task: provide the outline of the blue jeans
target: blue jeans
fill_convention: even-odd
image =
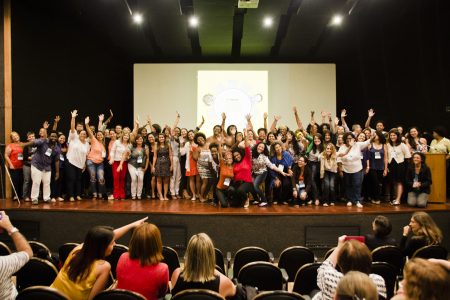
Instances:
[[[90,160],[87,160],[87,167],[90,175],[90,179],[91,193],[101,195],[105,193],[105,184],[104,171],[104,167],[103,162],[98,164],[95,163]],[[98,181],[98,191],[97,188],[97,179]]]
[[[335,189],[336,173],[325,171],[324,176],[322,183],[322,193],[323,199],[322,197],[323,202],[329,204],[330,202],[334,203],[335,202],[336,194]]]
[[[354,203],[352,204],[356,204],[356,202],[362,202],[361,194],[362,184],[364,176],[363,170],[361,170],[355,173],[344,173],[345,189],[347,201]]]
[[[261,183],[265,182],[265,180],[267,175],[267,171],[266,171],[261,174],[255,175],[253,175],[253,184],[256,194],[253,194],[253,196],[254,200],[258,200],[258,201],[265,202],[266,201],[265,192],[260,189],[260,187]],[[255,197],[256,195],[260,197],[259,198],[259,201],[257,197]]]

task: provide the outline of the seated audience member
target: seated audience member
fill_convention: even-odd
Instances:
[[[412,155],[412,163],[408,167],[406,174],[406,184],[408,192],[407,202],[409,206],[418,207],[422,208],[427,206],[427,204],[430,192],[430,187],[432,183],[432,179],[431,172],[429,168],[425,163],[425,156],[421,153],[417,152]]]
[[[131,229],[141,225],[148,217],[139,220],[114,230],[112,227],[104,226],[96,226],[90,229],[86,235],[84,243],[76,247],[69,255],[64,265],[55,280],[51,286],[65,294],[72,300],[92,299],[101,291],[105,289],[110,272],[111,266],[104,258],[110,255],[117,239],[118,239]]]
[[[319,299],[332,300],[336,292],[337,285],[343,276],[350,271],[358,271],[367,274],[374,282],[377,288],[378,294],[385,298],[386,298],[386,288],[384,279],[380,276],[375,274],[370,274],[372,262],[371,254],[366,245],[358,241],[354,240],[345,241],[346,235],[339,237],[337,246],[328,259],[325,260],[318,270],[317,280],[317,284],[320,290],[313,298],[313,300],[321,300]],[[342,272],[341,272],[336,269],[337,265]]]
[[[157,299],[165,296],[168,289],[169,275],[168,266],[164,263],[160,263],[163,259],[161,234],[157,226],[149,223],[145,223],[135,228],[129,244],[129,252],[122,254],[118,262],[116,271],[118,283],[116,288],[130,290],[142,294],[148,300]]]
[[[340,280],[338,284],[336,289],[335,300],[350,300],[357,299],[374,300],[378,300],[378,296],[377,289],[372,279],[366,274],[356,271],[350,271]]]
[[[33,255],[33,251],[25,238],[16,227],[13,226],[8,216],[4,211],[0,211],[0,229],[5,230],[11,237],[18,252],[5,256],[0,256],[0,299],[15,299],[18,294],[11,277],[26,264]]]
[[[213,242],[207,234],[203,233],[199,233],[192,236],[188,244],[185,256],[185,263],[183,269],[179,268],[173,272],[171,282],[173,287],[171,293],[175,295],[180,292],[187,289],[208,289],[219,293],[224,297],[233,297],[236,292],[236,287],[229,278],[219,272],[215,268],[215,252]]]
[[[415,212],[412,216],[409,225],[403,227],[403,235],[400,243],[400,247],[402,250],[405,256],[411,257],[418,249],[428,245],[439,245],[442,241],[442,233],[432,218],[425,212]],[[411,235],[408,234],[412,231]]]
[[[450,275],[449,270],[440,264],[432,261],[428,261],[424,259],[414,258],[405,265],[403,272],[404,275],[403,280],[400,284],[400,288],[397,292],[397,295],[391,299],[400,300],[433,300],[448,299],[450,292]]]
[[[365,235],[365,244],[371,251],[378,247],[388,245],[392,245],[396,246],[397,244],[394,238],[388,236],[392,230],[392,226],[388,218],[384,216],[380,215],[374,218],[372,225],[373,233]]]

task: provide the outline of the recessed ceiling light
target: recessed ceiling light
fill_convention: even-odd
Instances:
[[[138,13],[133,13],[133,17],[132,15],[133,21],[137,24],[141,24],[143,22],[143,18],[142,14]]]
[[[338,15],[334,15],[331,21],[331,25],[338,26],[342,24],[343,18],[342,16],[337,14]]]
[[[265,17],[263,21],[263,26],[266,27],[271,27],[273,25],[273,21],[272,17]]]
[[[189,19],[189,26],[193,27],[197,27],[199,23],[199,21],[197,17],[195,16],[191,16]]]

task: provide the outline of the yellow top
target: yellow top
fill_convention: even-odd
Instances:
[[[95,274],[97,264],[103,260],[98,260],[93,263],[91,268],[87,277],[81,281],[75,282],[69,279],[67,271],[69,263],[73,257],[74,252],[78,251],[80,249],[76,247],[69,255],[63,267],[58,274],[55,280],[50,287],[54,288],[68,296],[69,299],[74,300],[83,300],[88,299],[91,291],[97,278]]]

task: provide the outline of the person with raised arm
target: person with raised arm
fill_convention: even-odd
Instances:
[[[76,118],[78,115],[77,110],[73,110],[71,113],[71,117],[70,130],[68,138],[68,146],[66,170],[67,180],[67,195],[70,201],[75,201],[75,197],[78,200],[82,200],[81,195],[81,187],[82,173],[85,169],[87,156],[89,152],[90,146],[86,139],[87,138],[87,134],[85,130],[81,130],[78,134],[75,126]]]
[[[5,230],[11,238],[17,251],[17,252],[4,256],[0,256],[0,299],[16,299],[18,293],[11,277],[24,266],[29,260],[33,256],[33,252],[25,237],[21,234],[17,228],[13,226],[8,215],[4,211],[0,211],[0,229]]]
[[[380,120],[379,119],[376,123],[375,129],[371,128],[370,125],[372,119],[375,114],[375,112],[371,107],[368,111],[368,117],[365,124],[364,128],[370,128],[372,132],[377,131],[379,131],[383,133],[383,135],[387,133],[383,130],[385,129],[384,122]]]
[[[98,131],[95,135],[91,130],[89,124],[90,119],[87,116],[85,119],[86,130],[90,140],[91,146],[86,162],[90,177],[90,181],[92,196],[93,199],[100,198],[100,199],[106,194],[105,185],[104,168],[103,161],[106,157],[106,150],[104,144],[104,136],[102,131]],[[98,182],[98,188],[96,187]]]
[[[173,160],[173,170],[172,174],[170,178],[170,192],[172,199],[176,199],[180,198],[180,184],[182,175],[181,172],[181,164],[180,160],[181,154],[181,142],[180,140],[181,130],[178,126],[180,119],[180,115],[177,111],[177,115],[173,127],[171,128],[170,139],[170,144],[172,148],[173,157],[172,162]]]
[[[161,132],[158,136],[158,143],[157,143],[153,159],[152,170],[156,177],[157,183],[157,190],[160,201],[169,200],[167,196],[168,192],[170,175],[173,170],[173,155],[171,146],[166,139],[165,135]]]
[[[52,131],[57,131],[57,129],[60,119],[61,119],[59,115],[57,115],[54,120],[53,126],[52,127]]]
[[[340,114],[341,119],[341,123],[343,128],[344,128],[344,133],[350,131],[345,119],[347,117],[347,113],[346,109],[342,109],[341,112],[341,116]]]
[[[143,224],[149,217],[144,218],[116,229],[108,226],[96,226],[91,228],[87,233],[84,242],[72,250],[51,286],[52,287],[63,293],[71,299],[78,300],[91,300],[100,292],[105,289],[110,275],[111,264],[103,259],[111,254],[116,241],[129,231]]]

